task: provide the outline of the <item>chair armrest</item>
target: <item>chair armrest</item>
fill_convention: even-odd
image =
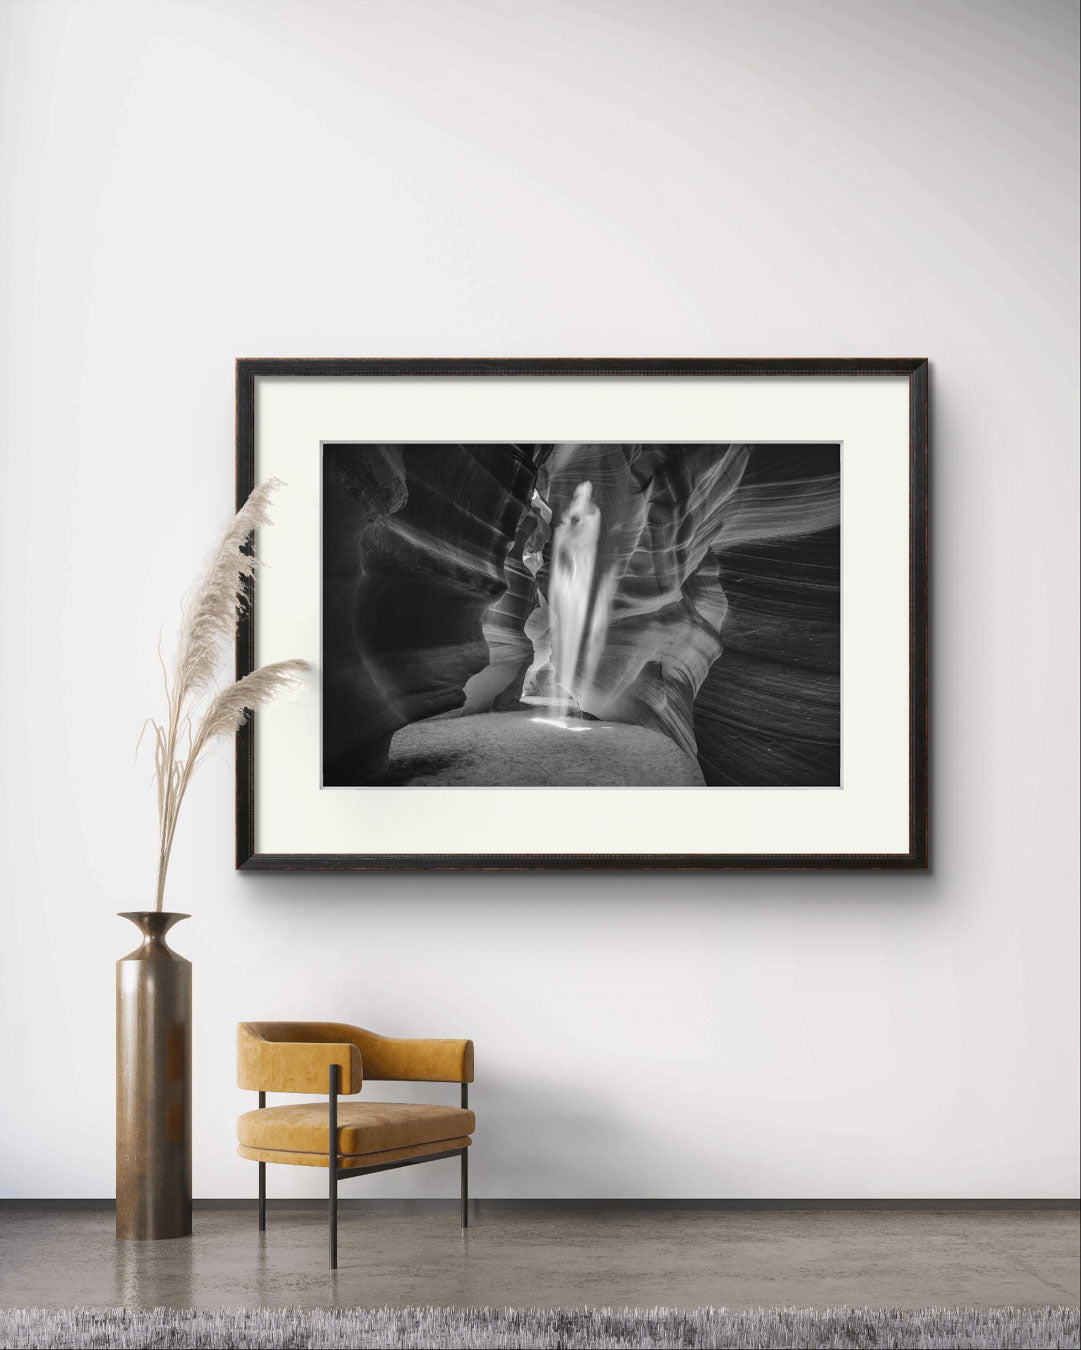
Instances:
[[[472,1040],[454,1039],[395,1038],[380,1036],[369,1032],[364,1034],[363,1053],[365,1075],[372,1080],[447,1082],[472,1082],[474,1077],[474,1049]]]
[[[340,1069],[340,1092],[350,1094],[360,1092],[363,1079],[363,1065],[360,1049],[353,1043],[270,1041],[254,1035],[241,1023],[237,1033],[237,1082],[239,1088],[258,1091],[301,1093],[327,1093],[330,1065],[337,1064]]]

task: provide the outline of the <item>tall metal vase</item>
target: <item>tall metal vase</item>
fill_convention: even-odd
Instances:
[[[160,1239],[186,1236],[192,1233],[191,1078],[191,962],[174,952],[165,941],[169,928],[189,915],[172,912],[143,911],[122,913],[143,933],[142,945],[116,963],[116,1233],[120,1239]]]

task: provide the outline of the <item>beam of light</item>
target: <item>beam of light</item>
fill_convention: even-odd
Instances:
[[[579,699],[589,691],[605,639],[612,586],[603,578],[595,585],[598,549],[601,527],[601,513],[592,496],[592,484],[586,481],[579,484],[552,537],[551,570],[549,601],[552,617],[553,654],[552,660],[559,701],[556,706],[556,721],[566,718],[572,696]]]

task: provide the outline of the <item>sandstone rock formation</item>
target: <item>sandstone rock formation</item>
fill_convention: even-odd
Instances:
[[[462,706],[466,681],[489,664],[489,648],[482,631],[485,614],[507,591],[506,560],[531,494],[536,472],[532,447],[482,445],[328,446],[324,448],[323,781],[327,787],[371,782],[386,766],[391,734],[403,725]]]

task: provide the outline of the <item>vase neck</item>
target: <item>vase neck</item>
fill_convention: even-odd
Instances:
[[[120,912],[119,916],[128,919],[139,929],[143,936],[144,946],[164,944],[165,935],[176,923],[191,916],[185,913],[162,911],[131,911]]]

